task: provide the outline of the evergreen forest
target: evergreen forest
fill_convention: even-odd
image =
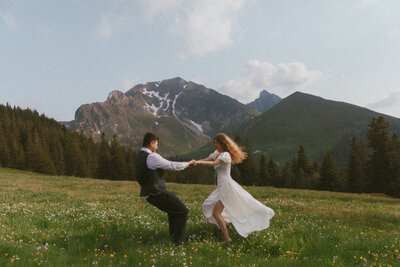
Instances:
[[[349,157],[345,168],[339,169],[331,152],[327,150],[321,162],[316,161],[310,162],[307,157],[306,149],[300,144],[295,158],[283,166],[278,166],[271,157],[267,157],[265,153],[253,154],[249,141],[236,136],[235,140],[248,154],[247,159],[240,164],[232,166],[231,176],[241,185],[270,186],[281,188],[291,188],[361,193],[381,193],[400,198],[400,141],[397,135],[391,130],[390,125],[383,116],[373,118],[369,123],[367,136],[363,138],[353,137],[352,142],[348,145]],[[0,105],[0,167],[6,167],[33,171],[53,175],[66,175],[80,177],[91,177],[100,179],[121,180],[135,180],[135,173],[134,164],[137,151],[120,145],[115,134],[110,142],[103,132],[100,142],[96,143],[92,138],[68,129],[63,125],[56,121],[29,109]],[[165,171],[165,179],[170,182],[206,184],[212,184],[217,182],[212,168],[200,166],[179,172]],[[170,160],[182,161],[191,160],[186,158],[174,157]]]

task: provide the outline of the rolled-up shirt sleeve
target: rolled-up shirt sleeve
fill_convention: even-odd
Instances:
[[[147,159],[147,164],[148,168],[154,170],[159,169],[170,170],[174,170],[179,171],[184,169],[188,167],[189,164],[186,162],[175,162],[165,159],[160,155],[157,153],[150,153]]]

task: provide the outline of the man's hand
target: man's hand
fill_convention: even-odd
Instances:
[[[194,160],[192,160],[188,162],[189,166],[190,167],[198,165],[197,164],[196,160],[192,159]]]

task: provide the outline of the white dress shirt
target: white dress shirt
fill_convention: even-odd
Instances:
[[[170,170],[174,170],[179,171],[184,169],[188,167],[190,165],[186,162],[177,162],[169,161],[165,159],[160,155],[157,153],[153,152],[147,148],[142,148],[141,150],[146,152],[150,154],[149,155],[146,162],[148,168],[154,170],[159,169]]]

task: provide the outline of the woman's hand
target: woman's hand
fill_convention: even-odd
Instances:
[[[196,166],[198,164],[196,160],[192,159],[192,160],[188,162],[189,166],[189,167]]]

